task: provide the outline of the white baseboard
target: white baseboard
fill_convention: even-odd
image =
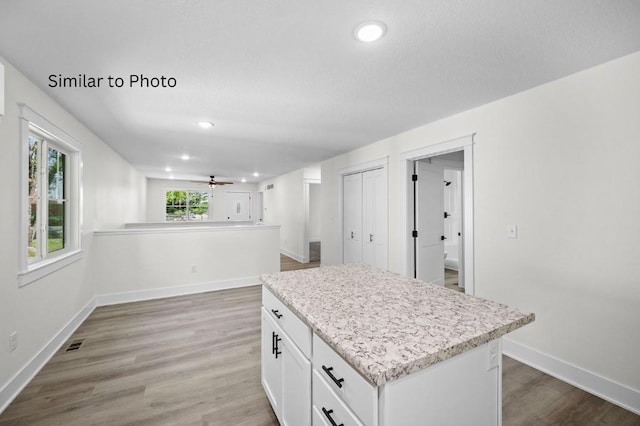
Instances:
[[[93,311],[96,306],[96,301],[93,297],[89,303],[82,308],[60,331],[54,335],[36,355],[19,371],[14,375],[0,391],[0,415],[7,407],[18,395],[24,388],[46,364],[60,348]]]
[[[154,289],[142,290],[120,293],[105,294],[96,296],[96,306],[102,306],[157,299],[185,295],[250,286],[262,284],[259,276],[249,277],[200,283],[178,286]]]
[[[508,356],[541,371],[572,385],[606,400],[625,409],[640,415],[640,390],[634,389],[598,375],[567,362],[536,350],[505,337],[503,341],[503,353]]]
[[[303,257],[305,256],[290,251],[282,248],[280,250],[281,254],[283,254],[301,263],[308,263],[310,259]]]

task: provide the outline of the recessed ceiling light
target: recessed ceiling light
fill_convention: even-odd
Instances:
[[[354,32],[356,39],[357,39],[363,42],[372,42],[377,40],[384,36],[386,32],[386,26],[382,22],[376,21],[367,21],[362,23],[357,26]]]
[[[171,167],[168,167],[168,165],[165,169],[166,172],[170,172],[172,171]]]
[[[242,178],[241,181],[242,183],[246,183],[246,178]]]
[[[201,121],[197,124],[202,128],[210,128],[214,126],[214,124],[210,122],[202,121]]]
[[[254,177],[258,177],[259,175],[259,173],[258,172],[254,172],[253,175]]]
[[[190,156],[187,154],[183,154],[181,157],[182,160],[186,160],[185,161],[190,159]]]

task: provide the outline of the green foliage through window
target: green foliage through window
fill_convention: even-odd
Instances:
[[[208,192],[184,191],[166,191],[166,221],[200,221],[208,219]]]

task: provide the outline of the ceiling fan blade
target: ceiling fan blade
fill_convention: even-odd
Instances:
[[[215,183],[216,185],[220,185],[235,184],[232,182],[223,182],[225,181],[220,182],[216,181]]]

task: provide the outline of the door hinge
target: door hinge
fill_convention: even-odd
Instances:
[[[412,236],[413,238],[417,238],[418,236],[418,232],[419,231],[416,230],[412,231]]]
[[[413,174],[412,177],[412,181],[414,181],[414,182],[418,180],[418,176],[417,174]]]

